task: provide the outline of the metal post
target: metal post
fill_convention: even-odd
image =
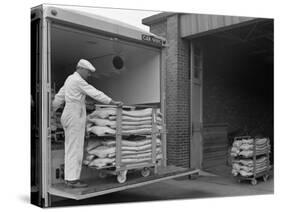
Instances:
[[[165,122],[166,124],[166,55],[167,49],[165,48],[161,50],[161,55],[160,72],[161,86],[160,90],[161,100],[161,113],[163,114],[162,119],[162,126],[164,130],[164,132],[165,133],[161,134],[161,145],[162,155],[161,166],[166,167],[167,165],[167,141],[166,126]]]
[[[116,166],[117,170],[120,169],[120,168],[122,164],[121,160],[122,154],[122,107],[117,107],[116,110],[117,115],[116,122]]]
[[[269,149],[270,140],[271,139],[267,138],[267,154],[266,152],[267,158],[267,174],[269,174],[270,158],[269,157],[270,147]]]
[[[50,22],[44,17],[44,13],[43,11],[42,28],[42,94],[41,92],[42,98],[42,112],[41,110],[42,116],[42,138],[41,143],[42,141],[41,149],[42,159],[41,163],[42,169],[42,197],[44,203],[43,207],[48,207],[50,203],[49,198],[48,190],[51,183],[50,181],[51,177],[51,139],[50,116],[51,94],[50,79],[50,58],[51,60],[50,53]]]
[[[156,168],[156,142],[157,132],[156,113],[156,109],[154,108],[152,108],[152,164],[154,165],[155,171],[155,173],[157,169]]]
[[[36,180],[36,185],[38,188],[39,192],[38,198],[37,200],[39,205],[40,205],[42,198],[42,144],[42,112],[42,81],[41,83],[42,75],[42,29],[42,18],[41,16],[36,27],[36,61],[35,59],[36,65],[36,95],[35,99],[36,109],[36,132],[35,130],[36,136],[35,134],[36,140],[36,147],[35,151],[36,157],[36,163],[35,161],[36,166],[35,170]]]
[[[160,132],[161,140],[161,155],[162,153],[161,165],[162,167],[166,167],[167,163],[166,152],[166,136],[167,132],[166,131],[166,127],[163,115],[161,118],[161,126],[162,128]],[[157,119],[156,120],[157,122]]]
[[[253,143],[254,141],[253,145],[254,149],[253,147],[253,175],[255,179],[256,177],[256,140],[254,137],[254,139]]]

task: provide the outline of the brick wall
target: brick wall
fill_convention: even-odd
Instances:
[[[166,38],[169,46],[165,49],[166,55],[166,75],[165,73],[166,81],[166,121],[168,133],[167,136],[167,163],[184,167],[189,167],[190,137],[190,114],[189,110],[190,106],[189,91],[190,86],[189,81],[189,44],[180,38],[179,29],[179,19],[178,15],[170,16],[164,21],[151,25],[150,30],[153,33]]]

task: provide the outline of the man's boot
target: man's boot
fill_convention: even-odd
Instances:
[[[88,184],[84,183],[79,180],[76,180],[72,181],[65,181],[65,183],[68,187],[73,188],[83,188],[88,187]]]

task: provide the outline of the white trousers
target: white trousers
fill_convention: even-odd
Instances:
[[[65,172],[65,180],[71,181],[80,179],[80,177],[82,166],[84,143],[86,115],[86,110],[84,105],[77,103],[66,103],[61,119],[61,122],[64,129],[65,135],[65,168],[64,166]]]

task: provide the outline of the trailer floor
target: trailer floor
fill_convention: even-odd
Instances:
[[[55,196],[68,198],[78,200],[85,199],[110,193],[133,188],[135,187],[144,186],[148,184],[156,183],[161,181],[171,179],[176,177],[185,176],[198,173],[199,170],[183,168],[174,166],[169,166],[165,167],[159,167],[157,173],[158,174],[152,174],[147,177],[140,177],[140,173],[136,171],[127,174],[127,181],[121,184],[117,183],[116,176],[112,175],[102,179],[93,175],[91,179],[83,179],[89,186],[86,188],[71,188],[67,187],[64,183],[60,183],[52,185],[49,189],[49,193]]]
[[[52,206],[65,206],[76,205],[99,204],[134,202],[162,200],[183,199],[205,198],[218,197],[224,197],[237,196],[252,195],[273,194],[274,190],[274,181],[272,175],[267,182],[259,180],[257,185],[253,186],[247,181],[239,183],[233,177],[208,174],[201,173],[204,175],[192,180],[187,177],[183,177],[152,184],[150,185],[140,187],[118,192],[82,200],[64,200],[56,202],[53,202]]]

